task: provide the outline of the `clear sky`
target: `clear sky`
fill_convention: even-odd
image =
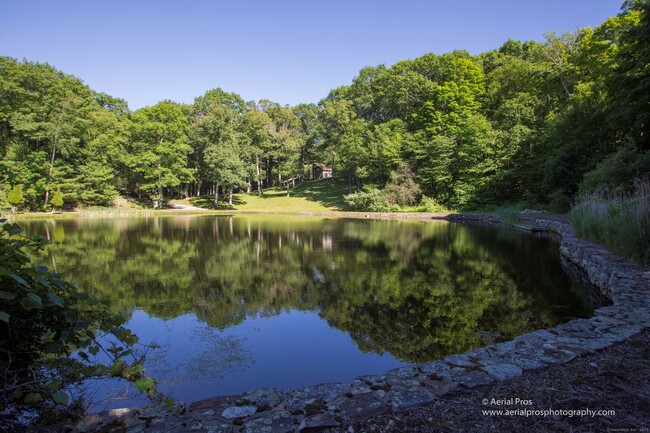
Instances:
[[[465,49],[474,54],[497,48],[509,38],[541,41],[545,32],[552,30],[559,33],[599,24],[619,11],[623,0],[342,0],[175,0],[140,1],[136,0],[0,0],[0,55],[46,63],[82,79],[92,88],[127,100],[132,110],[166,99],[189,103],[209,89],[219,87],[239,94],[246,100],[268,99],[283,104],[294,105],[303,102],[317,102],[333,88],[349,83],[363,66],[389,65],[401,60],[414,58],[429,52],[440,54],[457,49]]]

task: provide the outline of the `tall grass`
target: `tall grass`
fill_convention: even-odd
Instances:
[[[614,251],[646,266],[650,266],[650,174],[645,177],[635,180],[633,188],[626,190],[621,189],[610,192],[587,195],[578,198],[572,206],[570,215],[577,232],[582,237],[602,243]]]

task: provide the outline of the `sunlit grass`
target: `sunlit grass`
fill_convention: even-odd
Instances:
[[[220,197],[218,210],[230,210],[260,212],[284,212],[288,213],[311,212],[321,212],[342,211],[347,209],[342,196],[347,193],[347,188],[344,182],[331,179],[321,179],[323,180],[306,181],[289,190],[288,196],[286,188],[274,188],[266,189],[262,198],[255,192],[234,194],[232,206],[228,205],[227,197]],[[212,196],[202,196],[188,199],[188,203],[198,207],[209,209],[215,209]]]

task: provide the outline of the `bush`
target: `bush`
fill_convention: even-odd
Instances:
[[[572,207],[571,218],[578,234],[588,239],[600,242],[606,245],[614,251],[642,264],[650,266],[650,177],[646,176],[642,179],[637,179],[632,189],[627,192],[623,189],[595,194],[585,195],[576,200]]]
[[[345,202],[354,210],[358,211],[381,212],[398,212],[401,210],[398,206],[390,204],[383,193],[383,192],[375,188],[371,188],[365,191],[353,194],[347,195],[344,198]]]
[[[384,190],[384,194],[388,202],[388,203],[400,206],[411,206],[417,202],[420,198],[422,193],[420,186],[415,182],[415,175],[411,169],[407,167],[400,172],[392,172],[390,176],[390,180],[387,184]]]
[[[53,415],[70,415],[72,411],[80,407],[79,402],[71,402],[68,391],[72,385],[93,377],[109,376],[125,378],[135,383],[135,387],[151,396],[155,393],[155,382],[144,374],[141,357],[133,349],[139,338],[122,326],[124,319],[113,315],[106,304],[90,295],[79,292],[73,284],[63,280],[43,266],[32,266],[24,250],[30,248],[42,248],[44,240],[23,237],[19,226],[0,220],[0,381],[3,391],[0,398],[0,429],[12,430],[27,414],[32,423],[41,423],[52,419]],[[101,352],[109,357],[109,364],[100,363],[95,356]],[[99,341],[110,341],[110,348]],[[124,360],[131,356],[131,364]]]

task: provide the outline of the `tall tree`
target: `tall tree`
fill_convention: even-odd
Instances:
[[[154,202],[155,207],[165,206],[165,188],[178,186],[182,181],[188,181],[192,179],[193,171],[187,167],[187,156],[192,148],[187,144],[188,118],[182,106],[170,101],[163,101],[153,106],[140,109],[133,114],[133,122],[127,164],[134,173],[138,174],[135,185],[131,185],[137,191],[145,192]]]

